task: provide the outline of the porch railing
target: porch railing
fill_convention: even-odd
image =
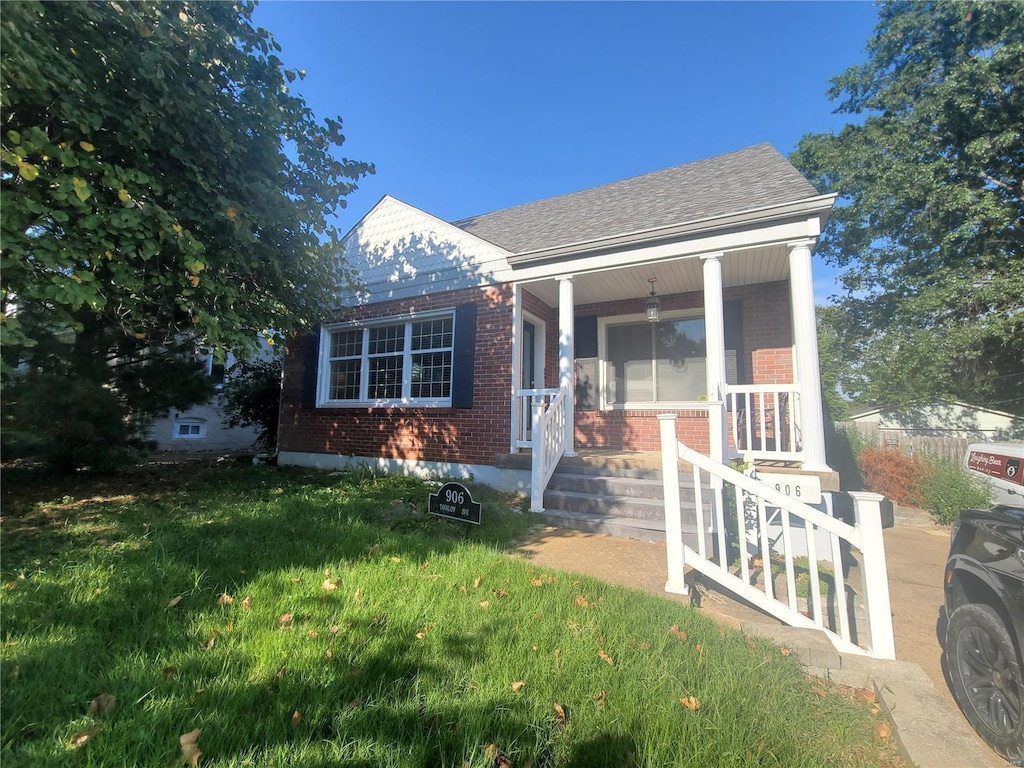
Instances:
[[[674,414],[660,415],[668,575],[665,591],[687,594],[686,570],[688,566],[769,614],[793,626],[817,629],[825,633],[838,650],[894,660],[895,653],[879,503],[883,497],[870,493],[850,493],[854,503],[853,525],[793,499],[751,477],[694,451],[677,440]],[[695,496],[696,550],[684,542],[679,489],[679,460],[691,464]],[[865,609],[866,633],[861,633],[846,581],[847,568],[856,565],[862,577],[861,597]],[[802,597],[798,592],[797,557],[799,564]]]
[[[803,444],[800,417],[800,389],[795,385],[730,385],[727,389],[727,407],[733,445],[740,452],[759,459],[803,460]]]
[[[567,396],[567,387],[556,390],[554,396],[546,403],[547,397],[535,397],[532,401],[531,446],[532,453],[531,470],[531,511],[543,512],[543,497],[546,486],[554,470],[566,450],[566,410],[570,401]]]
[[[534,405],[539,402],[546,407],[559,392],[559,388],[545,388],[543,389],[529,389],[517,390],[515,394],[516,408],[516,416],[514,422],[516,431],[515,438],[515,447],[520,448],[532,448],[532,426]]]

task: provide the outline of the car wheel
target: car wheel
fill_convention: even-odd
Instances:
[[[1014,644],[1003,622],[995,610],[984,604],[969,603],[955,610],[949,620],[945,648],[954,695],[961,709],[973,727],[996,752],[1012,762],[1024,758],[1024,681]]]

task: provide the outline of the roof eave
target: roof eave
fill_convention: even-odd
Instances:
[[[582,241],[516,253],[509,257],[510,264],[521,264],[534,261],[556,259],[563,256],[573,256],[594,251],[633,246],[686,237],[698,233],[710,233],[722,229],[755,225],[781,219],[816,216],[820,223],[819,231],[823,230],[829,214],[838,194],[828,194],[744,211],[728,215],[711,217],[586,241]]]

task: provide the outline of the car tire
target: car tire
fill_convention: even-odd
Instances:
[[[946,659],[955,698],[967,719],[982,738],[998,753],[1009,761],[1018,761],[1024,758],[1024,679],[1014,643],[1003,621],[995,610],[985,604],[969,603],[956,609],[949,618],[945,645]]]

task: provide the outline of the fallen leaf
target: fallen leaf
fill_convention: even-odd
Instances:
[[[172,608],[179,604],[183,598],[181,594],[168,601],[166,608]]]
[[[293,617],[293,613],[284,613],[279,617],[278,622],[278,626],[287,626],[291,624]]]
[[[301,582],[301,577],[293,577],[290,582],[296,584]]]
[[[117,702],[116,697],[110,694],[100,694],[89,703],[88,714],[93,717],[101,717],[113,711],[116,707]]]
[[[511,683],[511,687],[513,692],[517,692],[522,689],[525,685],[525,681],[516,681]]]
[[[333,654],[332,650],[329,647],[325,652],[325,657],[328,658],[332,658]]]
[[[614,665],[614,659],[602,649],[600,649],[598,654],[600,658],[606,662],[610,665]]]
[[[674,625],[669,629],[670,634],[685,642],[687,639],[687,633],[683,630],[679,629],[678,625]]]
[[[876,716],[880,714],[881,710],[877,704],[870,707],[869,711],[872,716]]]
[[[492,594],[499,598],[508,597],[509,593],[503,588],[499,590],[492,590]]]
[[[234,598],[225,592],[220,595],[217,600],[217,605],[229,605],[234,602]]]
[[[71,737],[69,744],[71,748],[78,749],[84,747],[99,731],[101,726],[98,724],[93,724],[84,730],[77,733]]]
[[[464,594],[468,594],[468,590],[465,585],[459,585],[459,590]]]
[[[496,745],[492,743],[485,746],[484,752],[486,757],[493,760],[497,759],[499,753],[498,749]]]
[[[301,723],[302,718],[301,714],[299,710],[294,710],[291,720],[293,728],[297,726]]]
[[[330,579],[325,579],[322,584],[322,589],[328,591],[332,591],[337,589],[342,583],[342,579],[338,579],[332,582]]]
[[[597,706],[602,707],[606,706],[607,702],[607,693],[603,688],[597,695],[592,698]]]
[[[361,588],[357,588],[357,589],[354,595],[354,601],[358,603],[361,599]]]
[[[252,599],[251,596],[248,596],[243,600],[242,605],[243,609],[249,611],[251,608]]]
[[[817,686],[812,688],[812,692],[813,692],[822,698],[827,698],[827,692],[824,688]]]
[[[401,558],[395,556],[391,556],[389,559],[390,562],[395,563],[399,563],[401,562]]]
[[[424,629],[419,632],[417,632],[415,636],[416,638],[421,640],[425,638],[426,634],[426,627],[424,627]]]
[[[284,675],[286,670],[286,666],[281,666],[277,672],[275,676],[276,679],[281,679]]]
[[[214,647],[215,643],[215,636],[211,636],[209,640],[205,643],[200,644],[200,649],[204,651],[210,650]]]
[[[587,608],[589,604],[587,600],[581,595],[577,595],[575,599],[576,604],[581,608]]]
[[[542,579],[536,578],[531,580],[531,585],[535,587],[541,587],[544,585],[544,581]]]
[[[473,587],[474,589],[478,589],[481,583],[481,579],[482,578],[478,577],[474,580]]]
[[[319,633],[315,630],[310,630],[308,634],[308,636],[312,639],[313,639],[317,638]]]
[[[232,621],[228,621],[225,625],[225,631],[230,632],[233,628],[233,623]]]
[[[787,656],[791,655],[791,650],[787,648],[783,647],[780,651],[782,655]]]
[[[533,645],[531,649],[535,652],[539,651],[539,646],[537,645]]]
[[[201,750],[198,748],[197,741],[203,730],[198,728],[188,733],[184,734],[179,737],[179,743],[181,748],[184,761],[192,766],[196,766],[202,754]]]
[[[681,697],[679,700],[680,703],[687,708],[691,710],[696,710],[700,708],[700,704],[699,700],[692,696],[687,697]]]
[[[892,728],[889,724],[885,723],[879,723],[877,727],[877,731],[878,735],[881,739],[887,739],[891,736],[892,732]]]
[[[486,600],[479,603],[479,604],[482,609],[488,609],[490,606],[490,600]]]
[[[559,703],[555,702],[553,705],[553,709],[560,722],[565,723],[567,718],[566,712],[563,706]]]
[[[205,692],[206,688],[197,688],[195,691],[196,695],[201,695]]]
[[[695,649],[698,654],[699,655],[703,655],[703,645],[699,643],[695,645]]]
[[[869,704],[875,704],[877,697],[874,691],[864,688],[860,688],[855,690],[854,694],[856,699]]]
[[[554,658],[558,658],[560,655],[560,647],[556,647],[553,652],[553,654]]]
[[[341,627],[337,624],[335,624],[330,627],[329,631],[331,635],[334,635],[338,633]]]

